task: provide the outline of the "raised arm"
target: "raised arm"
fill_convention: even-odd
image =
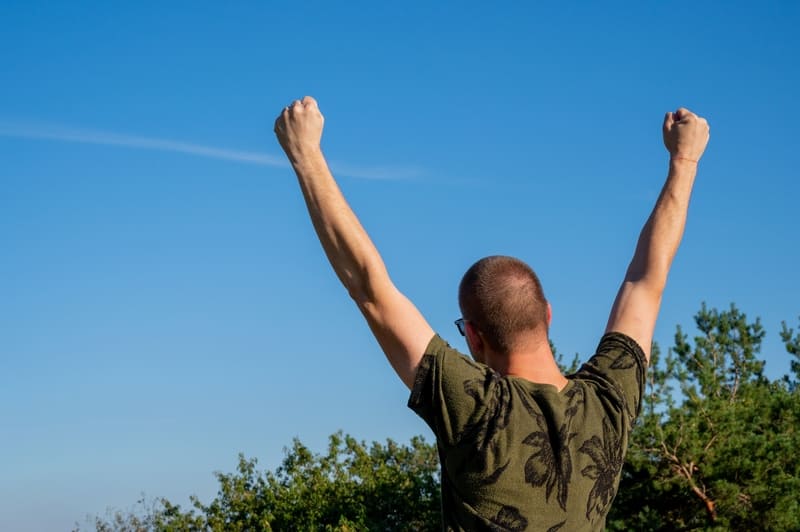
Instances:
[[[434,334],[433,330],[418,310],[394,285],[377,250],[344,198],[327,165],[320,146],[324,120],[314,99],[307,96],[285,108],[275,122],[275,133],[297,176],[314,228],[333,269],[361,311],[381,347],[395,371],[409,388],[413,386],[416,370],[427,346]]]
[[[670,154],[669,172],[665,183],[652,212],[641,232],[635,252],[611,311],[606,332],[621,332],[633,338],[642,347],[649,362],[653,333],[669,271],[683,234],[690,197],[697,169],[697,164],[704,151],[709,138],[709,127],[707,121],[686,109],[682,108],[674,113],[667,113],[663,125],[663,136],[665,145]]]

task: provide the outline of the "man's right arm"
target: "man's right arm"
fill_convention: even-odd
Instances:
[[[329,169],[320,146],[324,120],[316,101],[309,96],[285,108],[275,122],[275,132],[296,173],[312,223],[333,269],[364,316],[369,326],[392,366],[410,390],[414,385],[417,369],[429,343],[434,336],[434,331],[413,303],[395,287],[389,276],[381,256],[342,194]]]
[[[641,346],[648,361],[656,321],[669,270],[683,235],[690,197],[697,169],[697,163],[702,155],[709,138],[709,127],[706,120],[683,108],[673,113],[667,113],[663,127],[664,144],[670,153],[669,173],[655,206],[641,232],[635,252],[610,314],[606,332],[620,332],[632,338]]]

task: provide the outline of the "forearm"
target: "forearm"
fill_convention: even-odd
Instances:
[[[372,300],[376,284],[390,282],[385,266],[377,250],[342,194],[329,169],[321,150],[316,151],[292,161],[313,225],[324,250],[335,272],[354,300],[360,305]]]
[[[683,235],[697,164],[705,149],[709,136],[708,122],[683,107],[672,113],[666,113],[662,129],[665,145],[671,156],[668,176],[652,212],[641,232],[634,255],[611,310],[606,332],[616,331],[628,335],[640,345],[648,360],[655,326],[668,273]]]
[[[655,206],[640,235],[636,250],[626,275],[626,282],[634,282],[645,281],[655,289],[663,290],[669,270],[683,235],[691,193],[698,163],[679,159],[670,161],[669,173]]]

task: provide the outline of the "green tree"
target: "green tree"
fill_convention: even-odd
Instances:
[[[793,329],[788,328],[785,322],[782,322],[781,338],[785,344],[787,352],[795,359],[790,361],[790,366],[793,376],[785,376],[785,382],[790,386],[791,390],[796,391],[800,378],[800,329],[795,336]]]
[[[257,460],[240,456],[236,473],[216,473],[219,486],[217,496],[206,505],[196,497],[191,498],[192,507],[186,510],[165,499],[159,499],[149,506],[140,500],[144,514],[118,512],[107,519],[96,518],[94,525],[99,532],[160,530],[170,532],[203,530],[220,531],[363,531],[415,531],[438,530],[440,526],[440,496],[436,448],[419,437],[413,437],[408,445],[400,445],[390,440],[383,444],[374,441],[370,446],[340,432],[331,436],[326,454],[314,454],[298,440],[294,440],[281,465],[274,472],[257,470]]]
[[[789,377],[771,383],[763,374],[764,361],[757,358],[765,332],[758,319],[752,322],[733,305],[725,312],[703,306],[694,319],[699,333],[691,343],[679,327],[675,336],[675,345],[663,361],[655,348],[649,372],[643,413],[632,438],[618,498],[609,517],[609,529],[682,530],[800,530],[800,464],[793,455],[800,446],[800,395]],[[797,356],[798,339],[784,323],[782,337],[788,351]],[[796,380],[798,366],[793,363]]]

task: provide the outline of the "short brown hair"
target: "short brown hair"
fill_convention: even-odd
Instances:
[[[490,256],[479,260],[469,268],[462,278],[459,288],[459,303],[463,318],[472,323],[480,330],[491,347],[501,353],[508,354],[512,349],[517,336],[522,332],[535,330],[542,326],[547,332],[547,304],[539,279],[530,266],[518,259],[506,256]]]

